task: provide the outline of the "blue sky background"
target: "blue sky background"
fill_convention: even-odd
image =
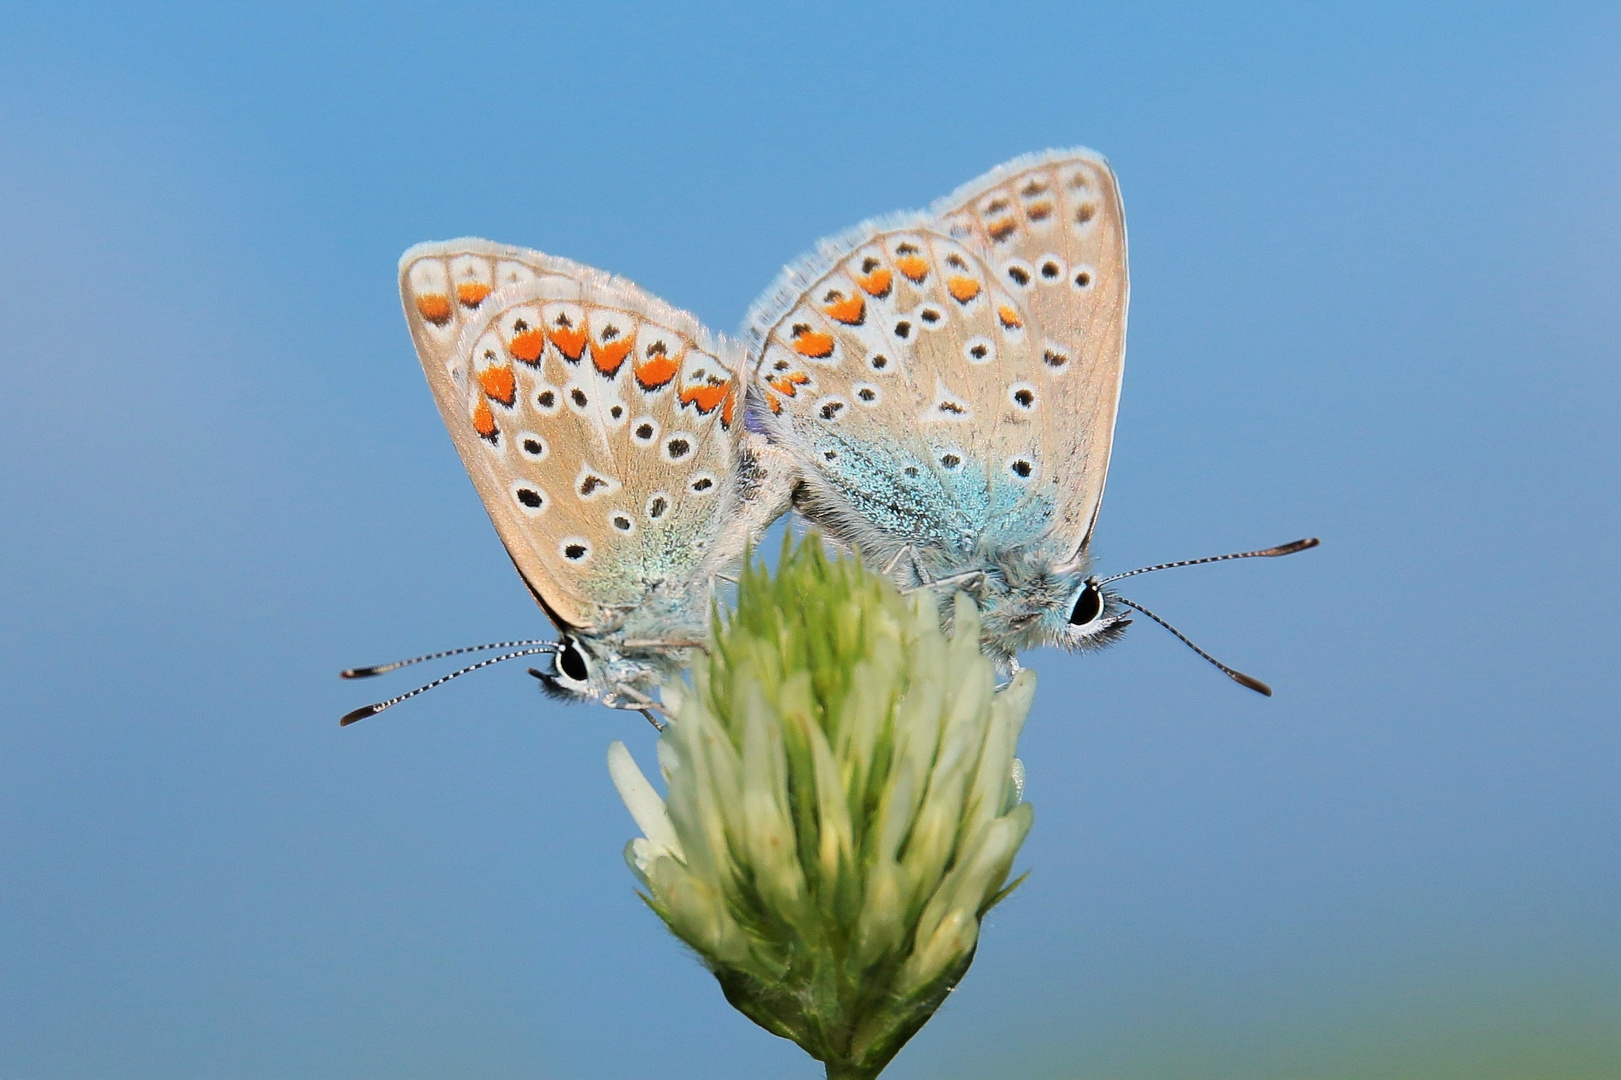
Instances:
[[[1621,12],[1614,4],[986,5],[134,5],[0,8],[0,874],[0,1077],[819,1077],[815,1064],[741,1018],[635,897],[619,851],[633,830],[603,766],[611,737],[652,752],[640,718],[548,702],[516,666],[471,679],[350,730],[335,721],[377,688],[339,683],[338,668],[545,628],[498,545],[430,401],[398,310],[394,261],[412,242],[475,233],[612,268],[727,330],[778,268],[820,236],[882,211],[921,205],[1015,153],[1085,143],[1116,164],[1131,226],[1134,305],[1115,464],[1095,546],[1107,570],[1321,534],[1316,553],[1146,578],[1132,590],[1225,660],[1276,685],[1271,701],[1241,691],[1146,622],[1103,656],[1035,655],[1042,685],[1022,746],[1037,823],[1021,859],[1032,879],[990,919],[977,965],[887,1076],[1349,1076],[1359,1053],[1379,1076],[1436,1076],[1471,1054],[1470,1076],[1608,1075],[1621,1059],[1621,815],[1616,664],[1621,292]]]

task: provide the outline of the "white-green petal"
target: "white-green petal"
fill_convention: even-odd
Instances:
[[[663,800],[639,768],[624,743],[616,740],[610,744],[608,751],[608,764],[610,775],[626,807],[651,846],[671,853],[678,858],[682,858],[682,847]]]

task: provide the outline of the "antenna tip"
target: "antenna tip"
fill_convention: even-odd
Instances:
[[[340,720],[340,726],[347,726],[382,711],[382,707],[376,704],[372,704],[354,710],[344,716]]]
[[[355,679],[371,677],[381,673],[383,669],[382,667],[372,666],[347,669],[340,672],[340,677],[346,679]]]
[[[1292,554],[1319,546],[1321,542],[1319,538],[1308,537],[1286,544],[1272,550],[1269,554],[1279,556]]]
[[[1271,697],[1273,692],[1270,686],[1262,681],[1235,670],[1228,669],[1226,673],[1235,681],[1241,685],[1264,696]]]

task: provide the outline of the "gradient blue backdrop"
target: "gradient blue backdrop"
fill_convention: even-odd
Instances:
[[[1021,861],[1031,881],[992,917],[970,978],[892,1070],[895,1077],[1230,1075],[1289,1052],[1301,1076],[1338,1040],[1366,1037],[1409,1065],[1438,1044],[1514,1037],[1615,1066],[1621,955],[1616,645],[1621,312],[1621,13],[1614,4],[922,5],[115,5],[0,6],[0,1075],[7,1077],[818,1077],[800,1051],[748,1025],[635,897],[619,850],[632,831],[602,762],[611,737],[652,748],[640,718],[546,702],[517,667],[471,679],[350,730],[335,719],[382,687],[340,684],[339,667],[542,629],[450,447],[409,345],[395,291],[395,259],[412,242],[476,233],[612,268],[727,330],[782,263],[823,235],[878,212],[919,205],[1013,154],[1081,142],[1111,156],[1131,225],[1134,299],[1123,407],[1097,549],[1107,570],[1320,534],[1324,548],[1290,560],[1157,575],[1132,588],[1224,659],[1277,685],[1272,701],[1244,693],[1146,622],[1108,655],[1033,657],[1043,684],[1022,746],[1037,823]]]

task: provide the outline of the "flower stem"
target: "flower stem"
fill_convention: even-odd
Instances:
[[[870,1069],[839,1062],[825,1062],[827,1080],[872,1080],[878,1076],[882,1068]]]

